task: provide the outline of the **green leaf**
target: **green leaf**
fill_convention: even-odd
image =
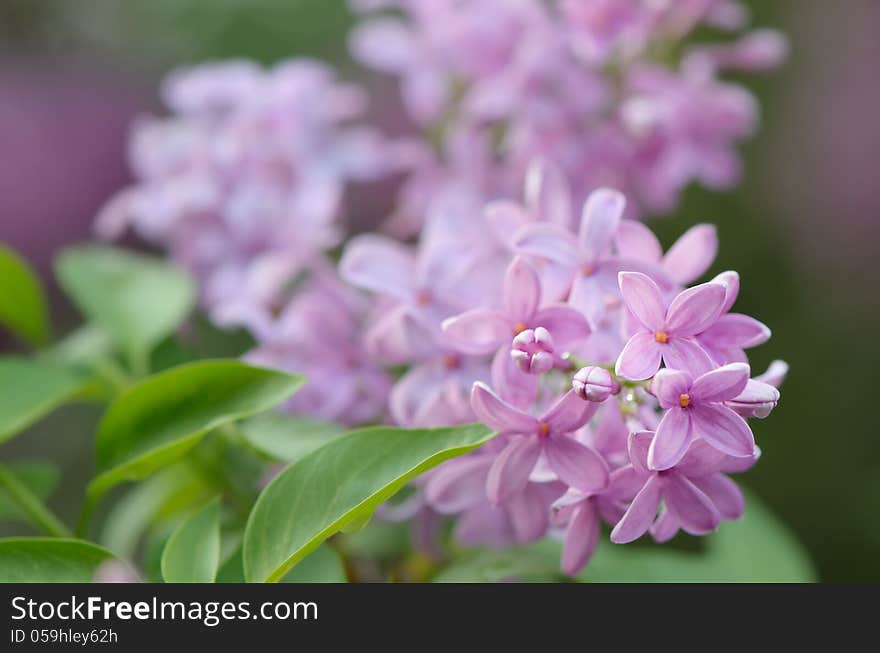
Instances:
[[[280,581],[284,583],[343,583],[347,581],[343,564],[340,558],[332,548],[323,544],[303,559]],[[239,547],[222,566],[217,579],[217,583],[241,583],[245,582],[241,547]]]
[[[211,583],[215,580],[219,563],[220,549],[220,498],[215,498],[176,528],[169,538],[164,549],[161,562],[162,575],[166,583]]]
[[[6,441],[63,404],[73,397],[83,385],[83,377],[76,371],[54,364],[10,357],[0,359],[0,443]]]
[[[452,428],[415,430],[375,427],[355,431],[316,450],[289,466],[267,486],[258,499],[249,518],[244,538],[244,566],[248,582],[277,581],[323,541],[349,524],[369,517],[375,507],[395,494],[412,478],[446,460],[468,452],[494,437],[483,425],[466,425]]]
[[[8,462],[7,467],[11,473],[41,501],[47,500],[57,486],[59,479],[58,469],[51,463],[42,461]],[[0,520],[21,519],[25,517],[18,506],[3,488],[0,488]]]
[[[303,377],[252,366],[234,360],[216,360],[186,364],[153,376],[137,384],[124,393],[110,406],[98,427],[97,438],[97,476],[89,486],[89,493],[94,499],[119,482],[144,478],[152,472],[177,460],[198,443],[206,433],[223,425],[273,408],[293,395],[303,382]]]
[[[59,583],[92,582],[100,566],[104,563],[117,560],[112,553],[87,541],[71,539],[33,537],[35,538],[14,538],[0,539],[0,582],[5,583],[23,582],[28,583]]]
[[[294,462],[345,433],[344,429],[339,425],[286,415],[281,413],[266,413],[245,421],[239,426],[245,440],[258,451],[275,460],[289,462]]]
[[[186,272],[164,261],[118,249],[96,246],[80,246],[64,250],[56,260],[56,274],[61,285],[84,315],[102,327],[128,355],[134,367],[145,367],[149,351],[180,324],[193,307],[195,299],[195,284]]]
[[[0,245],[0,324],[29,344],[36,347],[45,344],[49,337],[48,314],[46,300],[39,279],[24,260],[7,247]]]

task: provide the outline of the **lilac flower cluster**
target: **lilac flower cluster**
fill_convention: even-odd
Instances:
[[[352,6],[369,18],[355,30],[350,43],[357,59],[368,67],[399,78],[403,103],[412,121],[433,135],[404,189],[392,227],[398,235],[417,231],[431,204],[459,204],[517,193],[528,165],[538,157],[555,161],[570,184],[579,205],[592,190],[605,185],[627,194],[628,217],[672,211],[683,188],[694,180],[712,189],[732,187],[741,172],[735,144],[755,131],[758,118],[756,102],[743,87],[718,79],[722,71],[756,72],[775,68],[786,55],[786,41],[772,29],[743,32],[749,19],[746,8],[734,0],[354,0]],[[686,40],[698,28],[738,36],[721,44],[690,44]]]
[[[99,217],[98,229],[110,238],[129,227],[196,274],[204,306],[215,323],[247,327],[257,343],[248,360],[304,373],[310,381],[288,406],[292,412],[353,425],[382,421],[408,427],[434,427],[481,421],[500,434],[486,445],[423,476],[405,509],[383,511],[384,516],[454,515],[456,537],[465,544],[506,546],[564,532],[563,570],[572,575],[589,562],[605,522],[614,542],[630,542],[647,532],[663,542],[680,530],[702,535],[743,513],[743,495],[728,475],[747,470],[760,456],[748,420],[766,417],[776,405],[787,368],[781,361],[753,379],[745,352],[771,336],[764,324],[731,310],[739,292],[739,276],[731,271],[694,286],[714,262],[718,244],[714,227],[697,224],[665,252],[649,228],[633,218],[673,209],[683,187],[695,179],[711,187],[729,186],[739,174],[734,143],[754,130],[755,103],[744,89],[717,79],[724,69],[761,70],[778,64],[786,47],[777,33],[759,30],[723,44],[683,46],[698,25],[736,31],[745,25],[744,10],[732,0],[559,0],[357,0],[359,11],[395,10],[365,21],[352,36],[353,50],[362,62],[400,77],[405,107],[426,138],[395,141],[362,124],[365,101],[359,88],[338,81],[327,66],[303,59],[284,62],[268,70],[240,61],[205,65],[171,75],[162,89],[171,116],[142,120],[132,138],[131,157],[136,183],[113,199]],[[381,233],[346,236],[341,216],[349,184],[389,177],[403,178],[396,210]]]

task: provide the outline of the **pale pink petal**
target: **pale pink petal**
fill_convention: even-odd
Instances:
[[[725,299],[721,313],[723,314],[729,311],[737,299],[740,287],[740,281],[738,273],[734,271],[726,271],[719,274],[710,281],[712,283],[717,283],[725,286]]]
[[[487,478],[486,489],[489,500],[497,505],[505,502],[524,489],[536,464],[541,451],[541,446],[537,436],[516,436],[499,454],[490,467]]]
[[[519,253],[548,259],[573,268],[579,264],[579,255],[572,235],[561,227],[547,223],[531,223],[523,226],[515,234],[513,240],[514,249]]]
[[[657,475],[652,475],[635,497],[627,510],[612,531],[610,539],[613,543],[624,544],[636,540],[648,530],[656,517],[661,498],[661,491],[663,482]]]
[[[609,247],[622,217],[626,201],[624,195],[618,191],[606,188],[599,188],[591,193],[585,203],[579,233],[579,243],[586,261],[591,263],[597,261],[605,254]]]
[[[724,403],[744,418],[766,418],[776,406],[780,398],[780,393],[775,387],[755,379],[750,379],[741,393],[732,399]]]
[[[413,289],[413,280],[415,276],[415,261],[412,253],[407,247],[392,239],[374,235],[361,235],[352,239],[346,248],[339,265],[340,275],[349,283],[372,292],[389,295],[403,301],[410,300]]]
[[[718,284],[712,283],[706,283],[685,290],[678,294],[671,302],[666,315],[665,330],[670,333],[682,336],[689,336],[702,333],[718,319],[725,299],[725,287]]]
[[[481,382],[476,382],[473,387],[471,397],[471,405],[478,419],[484,424],[495,431],[503,433],[522,433],[531,435],[535,433],[538,426],[537,419],[517,409],[501,399],[487,386]]]
[[[656,433],[649,431],[639,431],[631,434],[628,439],[627,446],[628,457],[631,463],[637,471],[645,472],[649,471],[648,458],[651,444]]]
[[[359,61],[374,69],[389,73],[400,73],[412,65],[415,52],[420,48],[413,32],[403,21],[392,18],[381,18],[369,21],[354,31],[350,39],[350,47],[353,54]]]
[[[548,425],[551,433],[559,435],[573,432],[588,422],[595,413],[599,404],[582,400],[573,390],[569,390],[552,405],[540,418],[540,422]]]
[[[718,511],[709,498],[696,486],[689,480],[679,474],[672,474],[666,480],[663,495],[669,509],[674,512],[680,523],[682,529],[692,534],[700,535],[713,531],[718,525],[720,518]]]
[[[493,506],[487,502],[469,509],[460,515],[455,524],[454,535],[456,541],[466,546],[487,546],[499,548],[509,547],[517,542],[506,510]]]
[[[530,483],[518,494],[512,497],[506,502],[505,506],[518,543],[530,542],[543,536],[546,532],[549,525],[550,509],[543,493],[539,491],[537,484]]]
[[[735,348],[744,349],[759,345],[767,341],[771,336],[771,331],[767,326],[752,317],[735,313],[729,313],[722,316],[711,326],[701,334],[700,339],[713,347],[721,349]]]
[[[495,351],[502,345],[509,344],[513,337],[513,326],[506,315],[496,310],[484,308],[476,308],[447,319],[442,323],[442,327],[446,341],[452,348],[467,354],[478,355],[487,354]]]
[[[541,376],[526,373],[519,369],[511,357],[508,348],[501,348],[494,357],[491,368],[491,377],[493,387],[499,388],[499,394],[502,399],[518,408],[527,409],[532,405],[537,395],[540,380]]]
[[[731,459],[726,455],[710,445],[703,439],[697,438],[692,443],[686,455],[675,467],[676,471],[690,477],[697,477],[721,471],[726,461]]]
[[[561,565],[564,572],[569,575],[573,575],[580,571],[592,558],[599,540],[600,528],[599,520],[594,506],[589,502],[585,501],[574,513],[569,523],[565,536]]]
[[[609,477],[609,488],[603,494],[604,497],[617,501],[630,501],[638,492],[642,487],[649,476],[642,470],[638,470],[632,465],[626,465],[613,471]]]
[[[667,344],[661,346],[662,357],[667,367],[685,371],[695,377],[709,371],[714,367],[714,363],[706,351],[693,338],[685,337],[672,337]]]
[[[562,304],[557,304],[546,307],[537,312],[533,319],[534,325],[543,327],[549,331],[558,348],[565,348],[586,338],[591,334],[590,324],[581,312],[569,306]]]
[[[525,326],[539,326],[535,324],[530,324],[532,317],[537,310],[541,300],[541,288],[540,281],[535,271],[523,257],[516,256],[507,268],[502,291],[502,305],[507,316],[516,323],[521,322]]]
[[[692,400],[696,403],[702,404],[712,402],[721,402],[738,396],[745,388],[749,380],[750,368],[746,363],[732,363],[708,372],[699,376],[694,380],[689,394]]]
[[[587,494],[596,493],[607,487],[609,479],[609,473],[607,465],[602,457],[591,448],[578,442],[571,437],[557,435],[549,437],[544,446],[544,453],[550,467],[562,482]]]
[[[648,276],[639,272],[620,272],[618,278],[620,290],[624,301],[629,309],[643,325],[647,330],[652,331],[663,330],[666,314],[665,305],[661,291],[656,282]]]
[[[692,382],[692,378],[688,373],[675,369],[665,368],[658,371],[651,383],[651,391],[658,399],[663,408],[669,408],[675,406],[680,406],[680,399],[683,394],[689,393]]]
[[[602,317],[606,309],[606,297],[596,273],[586,277],[578,273],[572,282],[568,297],[568,302],[571,307],[580,312],[592,321]]]
[[[777,388],[783,383],[787,375],[789,368],[788,364],[784,361],[780,360],[774,360],[771,363],[766,372],[756,377],[755,380],[766,383]]]
[[[662,257],[662,247],[651,229],[638,220],[621,220],[615,235],[614,240],[620,258],[629,258],[652,263],[658,263]]]
[[[661,510],[659,515],[650,530],[650,534],[656,542],[663,543],[672,539],[678,532],[680,527],[680,523],[674,513],[664,506]]]
[[[722,452],[734,457],[743,458],[753,456],[755,451],[754,435],[745,420],[728,407],[721,405],[709,405],[696,406],[691,409],[694,432],[712,446]]]
[[[520,205],[507,200],[496,200],[487,205],[484,215],[493,233],[499,242],[505,245],[511,245],[512,237],[520,227],[529,222],[529,217]]]
[[[571,227],[573,213],[571,203],[571,196],[567,181],[561,170],[557,166],[546,160],[540,160],[530,166],[526,178],[526,203],[536,220],[553,223],[567,229]]]
[[[693,227],[683,234],[668,251],[663,261],[664,267],[669,275],[681,285],[687,285],[703,275],[708,269],[716,257],[718,246],[717,231],[713,225],[701,224]]]
[[[685,410],[678,407],[671,407],[665,414],[659,424],[648,453],[648,465],[649,469],[661,471],[675,466],[684,456],[693,439],[693,430],[689,414],[691,409]]]
[[[745,498],[739,487],[731,478],[719,473],[690,479],[694,484],[710,499],[718,511],[721,518],[727,520],[733,520],[741,517],[745,509]]]
[[[632,380],[644,380],[652,377],[659,369],[664,346],[658,343],[652,333],[641,331],[631,337],[624,347],[615,364],[615,374],[623,379]]]
[[[492,457],[480,455],[460,458],[449,462],[439,467],[431,477],[425,487],[425,499],[434,510],[444,514],[456,514],[484,499],[487,476]]]

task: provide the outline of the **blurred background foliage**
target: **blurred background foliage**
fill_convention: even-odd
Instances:
[[[880,581],[880,437],[876,432],[875,378],[880,360],[880,316],[875,251],[880,237],[880,88],[875,67],[880,58],[880,4],[872,0],[789,0],[771,3],[751,0],[755,24],[781,28],[791,40],[791,60],[781,72],[749,83],[764,107],[762,132],[744,148],[746,176],[737,191],[721,194],[691,188],[675,214],[652,222],[666,245],[692,224],[709,220],[720,227],[721,251],[713,271],[738,269],[744,286],[736,309],[756,316],[774,329],[772,343],[749,353],[758,372],[776,356],[792,363],[780,406],[768,421],[755,424],[764,459],[744,480],[787,522],[806,545],[825,581]],[[329,59],[353,79],[363,75],[347,57],[345,33],[353,20],[342,0],[77,0],[2,0],[0,12],[0,238],[38,266],[48,284],[51,256],[63,244],[88,239],[94,213],[111,192],[126,182],[125,137],[128,123],[139,113],[160,110],[155,88],[161,75],[173,66],[223,57],[249,57],[268,63],[284,57],[304,55]],[[50,503],[65,517],[75,515],[82,486],[92,472],[94,407],[69,407],[3,448],[4,460],[51,456],[61,467],[63,484]],[[54,292],[53,317],[60,333],[77,319]],[[394,102],[382,80],[369,80],[379,103]],[[0,338],[0,350],[13,351],[16,344]]]

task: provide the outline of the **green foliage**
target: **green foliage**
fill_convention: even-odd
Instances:
[[[184,271],[164,261],[114,248],[94,246],[82,246],[65,249],[56,260],[56,274],[59,282],[86,318],[100,326],[128,356],[133,368],[140,373],[145,373],[150,350],[165,337],[176,329],[193,307],[195,299],[195,284]]]
[[[335,424],[286,415],[281,413],[264,413],[243,422],[240,426],[242,434],[246,441],[258,451],[274,460],[292,463],[345,433],[343,428]]]
[[[342,561],[335,551],[329,545],[322,545],[317,548],[285,575],[280,582],[285,583],[342,583],[347,581]],[[245,582],[242,554],[242,548],[238,547],[223,565],[218,574],[217,583],[241,583]]]
[[[161,568],[164,581],[172,583],[212,583],[216,578],[220,554],[220,498],[215,498],[179,525],[171,535],[166,543],[161,560]]]
[[[46,501],[57,486],[59,479],[59,473],[56,467],[51,463],[42,461],[20,461],[6,465],[9,472],[39,500]],[[21,509],[7,491],[0,487],[0,520],[18,520],[26,518]]]
[[[94,498],[121,481],[142,478],[178,459],[195,446],[206,433],[221,426],[275,407],[293,395],[303,382],[303,377],[251,366],[238,361],[217,360],[186,364],[150,377],[124,392],[109,408],[98,427],[97,440],[97,476],[89,486],[89,494]]]
[[[251,582],[278,581],[295,565],[323,541],[349,524],[368,519],[377,505],[391,497],[412,478],[446,460],[468,452],[490,439],[494,435],[480,424],[438,429],[409,430],[387,427],[376,427],[359,430],[333,441],[292,464],[269,484],[259,498],[248,521],[244,543],[244,565],[246,578]]]
[[[84,379],[80,373],[56,364],[25,359],[26,358],[0,358],[0,443],[9,439],[48,414],[73,397],[83,387]]]
[[[10,249],[0,244],[0,326],[5,327],[24,341],[35,347],[45,344],[49,336],[47,303],[39,279],[26,262]]]
[[[0,539],[0,582],[54,583],[92,582],[99,568],[102,564],[116,560],[111,552],[83,540],[55,538],[22,538]]]

